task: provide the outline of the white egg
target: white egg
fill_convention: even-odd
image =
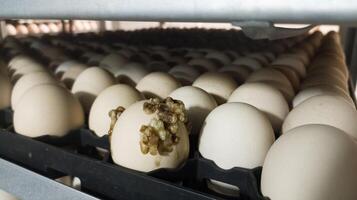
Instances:
[[[305,65],[303,66],[308,66],[309,62],[310,64],[310,59],[308,55],[307,56],[306,52],[302,51],[296,51],[298,52],[290,53],[286,53],[279,55],[279,58],[291,58],[295,59],[297,58]]]
[[[347,81],[343,80],[336,76],[324,74],[321,74],[317,75],[311,76],[303,80],[302,84],[301,84],[300,88],[303,89],[318,85],[322,84],[329,85],[333,85],[337,86],[341,88],[345,91],[347,92],[348,90],[348,85]]]
[[[91,106],[95,99],[99,94],[102,91],[108,87],[116,83],[114,76],[113,76],[108,72],[98,67],[90,67],[82,72],[77,78],[74,83],[71,90],[74,95],[78,98],[82,105],[85,112],[85,113],[89,113]]]
[[[299,58],[289,57],[279,57],[281,58],[277,58],[272,64],[273,66],[276,65],[289,67],[296,71],[298,74],[300,78],[302,78],[306,76],[306,69],[303,62],[298,59]]]
[[[7,34],[12,35],[17,35],[17,31],[14,25],[10,24],[6,24],[6,30]]]
[[[152,72],[140,80],[136,87],[136,89],[137,89],[144,94],[146,98],[158,97],[159,98],[163,99],[167,97],[170,93],[181,86],[181,84],[172,76],[166,73],[162,72]]]
[[[265,54],[257,53],[249,53],[251,54],[247,54],[246,56],[252,58],[256,60],[260,63],[263,65],[261,66],[266,66],[269,62],[268,58],[263,55]]]
[[[119,81],[120,83],[124,83],[129,85],[135,87],[140,80],[149,73],[149,69],[146,69],[145,66],[139,63],[132,63],[132,62],[124,65],[124,66],[117,70],[115,76]]]
[[[16,82],[23,76],[27,74],[33,73],[36,72],[44,72],[48,71],[44,68],[44,66],[38,63],[28,63],[28,65],[24,65],[23,67],[19,68],[12,74],[11,78],[12,82]]]
[[[119,69],[123,66],[128,62],[127,58],[119,54],[115,54],[113,53],[106,56],[101,60],[99,65],[104,68],[106,69],[114,75],[117,71]]]
[[[231,75],[238,83],[242,83],[246,81],[247,77],[248,78],[252,71],[251,69],[243,65],[239,65],[231,64],[232,65],[228,65],[224,66],[217,71],[219,72],[226,73]]]
[[[0,73],[0,109],[3,109],[9,107],[11,102],[11,99],[12,85],[9,78],[6,76]]]
[[[254,71],[254,70],[261,69],[263,67],[261,63],[256,60],[256,59],[248,57],[240,57],[236,59],[232,64],[245,66],[250,68],[250,69]]]
[[[292,88],[292,86],[288,78],[281,72],[273,68],[264,68],[253,72],[248,78],[246,81],[247,82],[251,82],[268,81],[272,81],[277,82],[284,85],[288,86]]]
[[[5,191],[0,189],[0,199],[3,200],[20,200],[11,194]]]
[[[348,81],[348,76],[345,76],[343,72],[337,68],[332,66],[328,66],[330,65],[322,67],[317,67],[313,69],[308,71],[307,77],[314,76],[321,74],[327,74],[338,77],[339,78],[342,80]]]
[[[196,87],[200,88],[204,90],[213,96],[216,100],[218,104],[222,104],[226,102],[231,94],[238,86],[234,79],[228,75],[227,74],[212,72],[208,72],[203,74],[196,79],[192,85]]]
[[[287,77],[296,92],[299,89],[300,85],[300,78],[296,71],[288,67],[280,66],[273,66],[273,68],[284,74]]]
[[[209,53],[204,57],[218,61],[221,65],[227,65],[231,63],[232,62],[228,56],[224,53],[218,51],[214,51]]]
[[[61,77],[61,81],[65,84],[68,89],[71,89],[73,85],[73,84],[76,79],[82,72],[88,68],[88,66],[84,64],[78,63],[73,65],[70,68],[65,71]]]
[[[28,90],[21,98],[17,104],[13,119],[14,119],[14,128],[17,133],[30,137],[37,137],[45,135],[58,136],[63,136],[69,132],[70,130],[78,128],[84,124],[84,116],[82,108],[78,100],[69,92],[64,88],[60,86],[51,84],[44,84],[42,85],[38,85]]]
[[[180,100],[183,102],[188,113],[188,116],[190,120],[190,123],[192,127],[190,132],[194,134],[198,134],[200,130],[204,120],[211,110],[218,106],[214,98],[209,94],[203,90],[199,88],[191,86],[186,86],[177,89],[172,92],[169,96],[173,98],[174,99]]]
[[[176,65],[170,69],[168,73],[169,73],[175,76],[175,75],[179,74],[183,74],[189,77],[190,80],[193,80],[197,78],[200,74],[199,70],[198,70],[191,66],[187,65]]]
[[[302,90],[294,97],[293,102],[293,107],[295,107],[304,101],[314,96],[327,94],[328,95],[337,95],[342,97],[346,100],[354,107],[355,107],[354,103],[352,99],[348,94],[347,92],[342,89],[341,88],[327,85],[317,85]]]
[[[300,126],[308,124],[323,124],[333,126],[340,129],[349,135],[357,139],[357,112],[351,105],[348,101],[343,98],[339,96],[323,95],[319,95],[310,98],[304,101],[297,106],[289,113],[284,122],[282,128],[283,134],[294,128]]]
[[[149,62],[146,67],[152,71],[166,72],[170,70],[170,66],[165,62],[161,61],[151,61],[153,62]]]
[[[13,88],[13,90],[11,94],[11,106],[14,111],[15,109],[17,104],[21,98],[24,93],[31,88],[38,85],[43,84],[56,84],[58,83],[49,73],[45,72],[36,72],[34,73],[28,74],[24,76],[19,80],[16,83]]]
[[[187,64],[194,67],[195,68],[201,72],[212,72],[217,70],[218,68],[218,66],[212,61],[207,58],[192,58]]]
[[[233,92],[229,98],[228,102],[239,102],[246,103],[255,107],[265,113],[272,125],[276,133],[279,133],[281,128],[282,123],[289,111],[289,106],[287,102],[281,92],[273,87],[266,84],[257,82],[258,83],[248,83],[244,84],[239,87]]]
[[[274,132],[269,121],[264,114],[254,107],[244,103],[226,103],[214,109],[207,117],[201,130],[199,142],[199,151],[204,158],[214,161],[220,168],[228,170],[234,167],[253,168],[263,165],[263,162],[267,153],[275,138],[274,136]],[[236,195],[237,191],[234,187],[217,181],[213,181],[211,187],[215,191],[229,195]]]
[[[72,67],[70,66],[77,65],[78,63],[78,62],[74,60],[69,60],[65,61],[59,64],[54,73],[55,73],[56,77],[58,77],[60,79],[65,72],[70,68]]]
[[[334,200],[340,199],[347,200],[353,200],[357,199],[357,191],[355,187],[357,184],[357,175],[356,171],[357,165],[357,160],[356,156],[357,152],[355,142],[340,130],[331,126],[314,124],[297,127],[289,131],[278,139],[271,147],[264,162],[261,181],[261,188],[263,195],[268,197],[273,200],[325,200],[329,199]]]
[[[111,121],[109,114],[110,111],[120,106],[126,108],[132,104],[138,101],[144,99],[141,93],[134,88],[128,85],[122,84],[118,84],[109,87],[100,92],[98,96],[95,100],[91,108],[89,116],[89,128],[92,130],[100,137],[108,133]]]
[[[144,111],[144,103],[150,101],[140,101],[129,106],[120,116],[115,124],[111,138],[111,154],[114,162],[119,165],[132,169],[145,172],[151,171],[160,168],[175,168],[179,166],[187,159],[189,151],[189,145],[188,134],[185,126],[182,122],[178,122],[178,127],[177,131],[178,143],[173,144],[171,151],[167,152],[163,151],[163,152],[158,151],[155,145],[146,150],[146,146],[142,146],[146,140],[144,134],[139,130],[143,130],[143,125],[152,127],[156,122],[158,118],[157,112],[149,114]],[[156,137],[154,133],[149,139]],[[161,144],[162,140],[158,138],[159,144]],[[167,131],[163,132],[167,134]],[[147,150],[151,151],[147,152]]]

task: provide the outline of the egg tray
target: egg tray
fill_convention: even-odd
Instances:
[[[0,128],[1,128],[5,129],[10,127],[12,125],[13,113],[11,109],[9,108],[5,108],[7,109],[1,109],[0,112]]]
[[[81,186],[83,191],[101,198],[108,199],[160,199],[164,198],[177,199],[228,199],[251,200],[264,200],[259,191],[259,184],[261,168],[251,169],[235,168],[228,170],[224,170],[216,166],[212,161],[204,159],[196,153],[194,157],[187,160],[185,164],[176,170],[161,169],[146,173],[142,173],[113,164],[108,153],[103,157],[96,155],[95,151],[90,152],[87,148],[66,148],[55,146],[58,144],[63,145],[63,143],[49,144],[44,142],[45,137],[37,139],[33,139],[2,129],[0,132],[0,157],[25,167],[38,173],[53,179],[67,175],[78,177],[81,181]],[[206,182],[209,178],[240,187],[240,198],[230,198],[226,196],[220,195],[207,189]]]

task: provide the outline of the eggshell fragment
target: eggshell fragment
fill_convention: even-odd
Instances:
[[[189,145],[188,134],[185,126],[181,122],[177,134],[180,139],[178,144],[174,145],[172,152],[162,155],[158,154],[154,155],[148,154],[143,154],[140,148],[141,133],[139,128],[143,125],[148,125],[152,119],[156,116],[156,113],[148,114],[143,111],[143,106],[146,101],[140,101],[130,106],[121,114],[116,123],[111,138],[111,154],[114,162],[119,165],[136,170],[146,172],[161,168],[176,168],[187,159],[189,151]]]
[[[189,117],[192,128],[190,132],[193,134],[198,134],[200,130],[204,120],[211,110],[218,106],[214,98],[209,94],[203,90],[199,88],[191,86],[186,86],[177,89],[172,92],[169,96],[173,98],[174,99],[180,100],[183,102],[188,113],[188,117]]]

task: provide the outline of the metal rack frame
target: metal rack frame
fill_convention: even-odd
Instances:
[[[241,0],[184,0],[180,1],[164,0],[50,0],[2,0],[0,8],[0,19],[82,19],[105,20],[151,21],[209,22],[224,22],[235,23],[245,22],[253,24],[263,24],[267,22],[282,23],[327,24],[339,24],[349,26],[353,26],[357,25],[357,1],[345,0],[258,0],[251,1]],[[4,160],[0,158],[0,188],[17,195],[22,199],[28,199],[30,195],[32,199],[45,199],[50,196],[53,199],[95,199],[95,198],[51,180]],[[357,33],[355,28],[348,28],[346,31],[345,49],[346,55],[346,60],[351,72],[353,83],[356,83],[357,69]],[[5,27],[2,23],[0,26]]]
[[[357,21],[357,1],[343,0],[317,0],[313,1],[305,0],[257,0],[253,1],[237,0],[186,0],[182,1],[160,0],[78,0],[53,0],[49,1],[45,0],[2,0],[0,10],[0,18],[17,19],[81,19],[116,20],[155,21],[180,21],[221,22],[231,22],[250,21],[283,23],[342,24],[355,25]]]
[[[35,173],[19,166],[2,159],[0,159],[0,188],[10,193],[23,200],[41,200],[45,199],[60,200],[66,199],[67,200],[99,200],[85,193],[76,190],[57,182]]]

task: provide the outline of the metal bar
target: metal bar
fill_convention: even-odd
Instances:
[[[57,200],[98,200],[98,199],[76,190],[59,183],[40,175],[18,166],[5,160],[0,159],[0,188],[8,192],[18,198],[22,200],[42,200],[46,199]]]
[[[6,25],[5,21],[0,21],[0,40],[4,39],[7,35],[6,26]]]
[[[94,19],[146,21],[191,21],[214,22],[256,21],[270,21],[278,23],[307,23],[318,24],[322,23],[335,24],[356,24],[357,20],[357,1],[349,0],[258,0],[251,1],[243,0],[184,0],[180,1],[162,0],[74,0],[3,0],[0,7],[0,18],[6,18],[17,19],[24,18],[59,19]]]

